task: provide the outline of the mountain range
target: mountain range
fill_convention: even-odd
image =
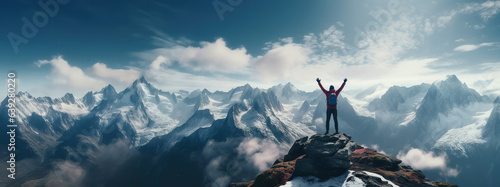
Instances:
[[[232,182],[249,181],[270,166],[291,147],[294,141],[302,137],[325,132],[325,95],[319,90],[308,92],[299,90],[290,83],[277,85],[267,89],[255,88],[249,85],[234,88],[226,92],[220,91],[211,92],[206,89],[191,91],[167,92],[156,88],[142,76],[130,86],[118,93],[111,84],[96,92],[88,92],[83,98],[77,98],[69,93],[60,98],[34,97],[25,91],[17,94],[18,124],[16,156],[19,173],[15,181],[0,180],[0,185],[28,186],[78,184],[82,186],[168,186],[226,185]],[[393,157],[414,148],[446,155],[447,165],[457,170],[457,175],[449,176],[435,169],[429,169],[428,178],[466,186],[473,185],[491,186],[500,182],[495,176],[499,175],[498,162],[500,139],[500,99],[481,95],[463,83],[456,76],[452,75],[443,80],[409,87],[394,86],[389,88],[379,97],[370,97],[378,90],[369,88],[355,95],[341,94],[338,99],[340,131],[350,134],[359,144],[375,147]],[[7,98],[2,101],[0,108],[0,120],[7,120]],[[472,182],[463,176],[473,177],[481,180]],[[5,133],[0,135],[3,141],[9,139]],[[367,111],[374,115],[365,115],[360,110]],[[1,155],[7,155],[7,149],[0,151]],[[366,104],[358,106],[359,100]]]

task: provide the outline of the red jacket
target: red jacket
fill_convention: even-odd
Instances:
[[[318,82],[318,84],[326,96],[327,101],[328,99],[328,94],[331,92],[335,92],[335,93],[337,96],[337,98],[345,85],[346,82],[343,82],[343,83],[339,89],[335,91],[334,89],[332,90],[330,90],[330,92],[325,89],[324,88],[321,83],[322,82]],[[328,101],[327,104],[327,108],[330,109],[335,109],[338,107],[336,106],[332,106],[328,105]]]

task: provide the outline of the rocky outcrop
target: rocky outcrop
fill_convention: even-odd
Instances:
[[[300,151],[305,153],[304,157],[297,160],[293,177],[304,176],[313,176],[323,180],[338,176],[346,172],[351,165],[349,158],[350,154],[355,150],[356,146],[349,136],[340,134],[332,135],[334,134],[328,134],[314,135],[310,137]]]
[[[431,181],[425,177],[422,171],[413,169],[409,166],[405,166],[401,165],[401,160],[396,159],[380,153],[372,149],[361,147],[351,140],[351,136],[344,134],[318,134],[310,137],[305,137],[297,140],[286,155],[278,159],[271,168],[258,175],[254,181],[230,184],[231,187],[265,187],[280,186],[297,177],[315,177],[322,181],[328,181],[326,180],[343,175],[345,178],[345,184],[355,181],[360,181],[366,186],[391,186],[395,185],[402,186],[437,186],[442,187],[447,186],[451,187],[457,185],[441,182]],[[351,173],[347,176],[346,171]]]
[[[407,186],[411,187],[416,186],[457,186],[449,183],[431,181],[425,177],[422,171],[412,169],[412,167],[400,165],[401,160],[393,158],[383,154],[379,153],[375,150],[358,146],[354,152],[350,155],[350,159],[353,165],[348,170],[357,171],[366,171],[378,174],[390,181],[399,186]]]

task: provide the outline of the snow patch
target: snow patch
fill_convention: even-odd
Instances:
[[[232,96],[230,100],[231,103],[236,103],[241,101],[241,99],[243,91],[237,91],[239,92],[235,92]]]
[[[300,187],[304,186],[313,187],[330,187],[334,186],[351,187],[361,187],[367,185],[362,180],[352,175],[355,172],[350,170],[345,172],[345,173],[341,175],[322,182],[316,177],[297,177],[290,181],[289,181],[281,187]],[[382,176],[371,172],[363,171],[365,173],[370,176],[374,177],[379,178],[383,181],[387,182],[394,187],[400,187],[392,182],[386,179]],[[348,181],[346,180],[351,177],[354,179]]]
[[[405,126],[409,123],[414,120],[416,116],[416,112],[414,111],[413,112],[409,112],[411,113],[407,114],[402,123],[400,123],[400,125]]]
[[[207,105],[202,106],[198,109],[201,110],[208,109],[212,115],[213,115],[215,120],[220,119],[224,119],[227,115],[227,113],[229,109],[230,104],[228,103],[224,103],[220,101],[214,99],[210,97],[208,97],[209,101],[209,104]],[[241,92],[240,95],[241,97]]]
[[[370,176],[379,178],[383,181],[388,182],[388,184],[394,186],[392,187],[397,187],[399,186],[390,181],[386,179],[382,176],[378,174],[366,171],[364,171],[366,174]]]
[[[486,124],[490,114],[493,109],[489,109],[491,110],[474,113],[471,117],[473,121],[472,123],[463,127],[450,129],[435,143],[434,148],[443,148],[458,151],[464,156],[467,156],[467,151],[471,149],[474,144],[481,144],[487,142],[482,139],[482,135],[484,127]]]
[[[58,107],[57,105],[53,107],[54,109],[54,110],[65,113],[72,115],[78,116],[79,115],[85,115],[89,113],[89,112],[87,109],[78,107],[79,106],[74,105],[70,105],[65,103],[61,103]]]

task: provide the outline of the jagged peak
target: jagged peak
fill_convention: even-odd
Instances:
[[[289,87],[294,88],[295,87],[291,82],[287,82],[289,83],[285,84],[285,87]]]
[[[148,83],[148,81],[144,78],[146,77],[142,76],[133,82],[135,83],[133,84],[138,83]]]
[[[437,86],[434,84],[433,84],[429,87],[428,92],[428,93],[431,92],[431,93],[438,92],[439,91]]]
[[[451,82],[460,82],[461,84],[461,82],[456,75],[452,74],[453,75],[448,75],[446,80],[444,81]]]
[[[499,104],[500,104],[500,96],[496,96],[498,97],[494,100],[494,103]]]
[[[84,97],[88,97],[88,95],[92,95],[94,93],[92,91],[88,91],[84,96]]]
[[[288,82],[283,88],[284,91],[290,91],[294,92],[298,90],[297,89],[291,82]]]
[[[440,81],[435,84],[441,89],[446,87],[451,88],[461,88],[465,89],[468,88],[466,84],[460,81],[456,75],[448,75],[446,80]]]
[[[133,90],[138,91],[143,89],[143,87],[138,85],[144,84],[146,88],[144,89],[149,89],[147,90],[157,93],[155,92],[162,91],[155,87],[150,83],[146,80],[144,76],[142,76],[133,83],[130,88]]]
[[[249,83],[246,84],[242,86],[239,86],[230,90],[230,92],[242,91],[251,90],[253,89]]]
[[[88,99],[92,98],[93,100],[93,93],[94,92],[90,91],[86,93],[83,97],[84,101],[86,99]]]
[[[23,91],[19,91],[17,94],[17,95],[22,96],[32,97],[31,94],[27,93],[29,92]]]
[[[107,92],[111,92],[109,91],[116,93],[116,91],[114,87],[110,84],[108,84],[108,85],[100,90],[101,93]]]
[[[211,93],[208,89],[204,88],[201,93],[207,95],[205,94],[210,94]]]
[[[75,102],[75,98],[73,94],[71,93],[66,93],[62,98],[62,99],[70,102],[73,103]]]
[[[253,87],[248,83],[246,83],[246,84],[240,87],[240,88],[247,89],[253,89]]]

